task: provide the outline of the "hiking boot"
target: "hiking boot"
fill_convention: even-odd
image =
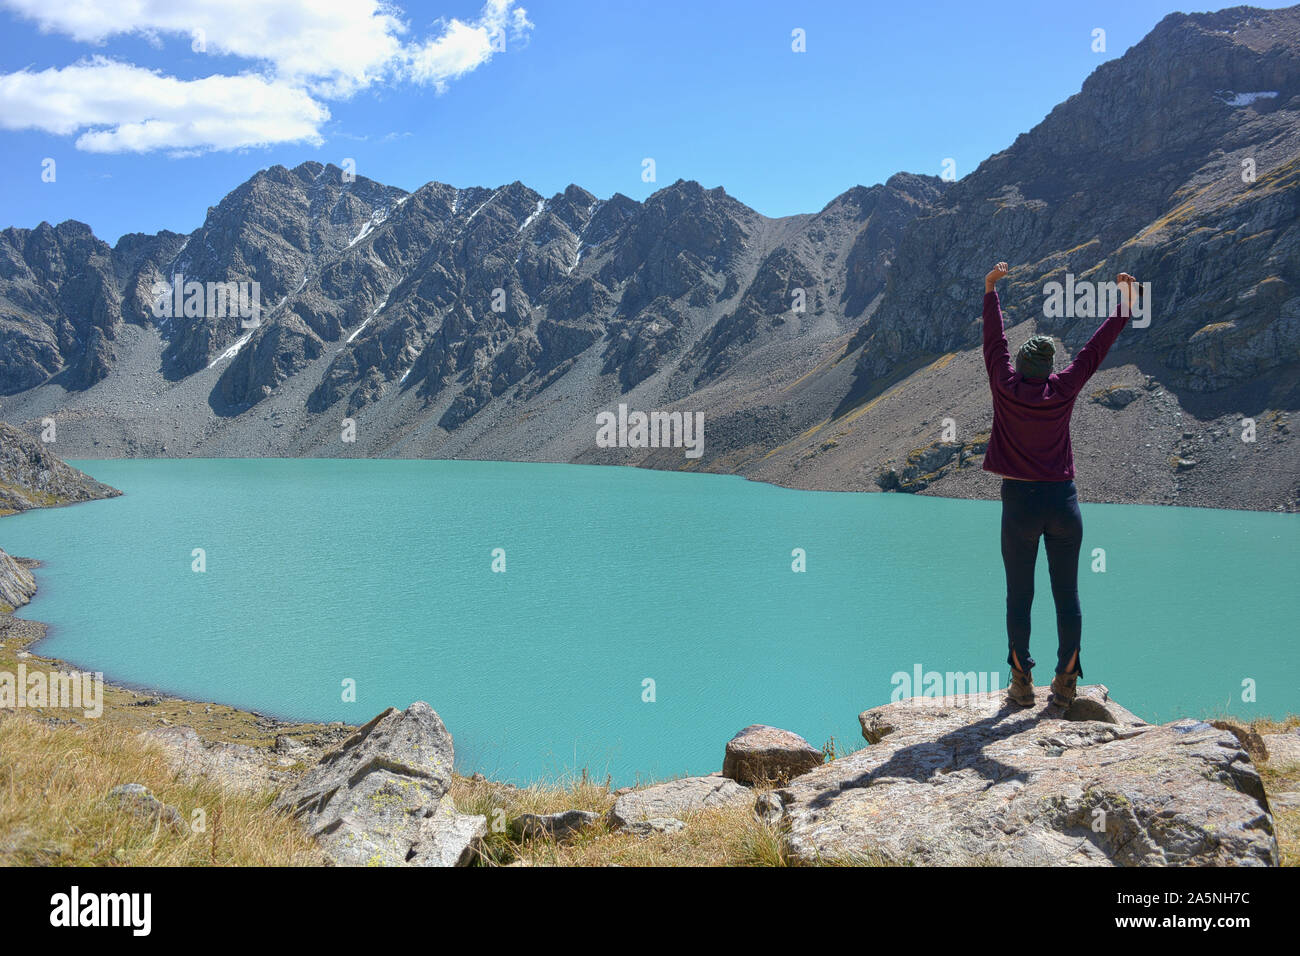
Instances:
[[[1076,698],[1076,683],[1079,675],[1077,672],[1073,674],[1057,674],[1052,681],[1050,689],[1050,702],[1062,708],[1068,708]]]
[[[1032,678],[1032,672],[1022,672],[1012,666],[1010,685],[1008,689],[1008,698],[1021,706],[1031,706],[1035,704],[1034,686]]]

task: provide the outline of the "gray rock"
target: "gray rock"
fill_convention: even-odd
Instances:
[[[163,748],[168,764],[172,770],[187,779],[207,778],[234,790],[253,791],[279,788],[292,780],[291,768],[297,763],[295,759],[270,750],[221,741],[204,741],[192,728],[180,726],[165,726],[144,731],[141,736]]]
[[[162,823],[175,831],[181,831],[183,824],[181,814],[177,808],[163,803],[154,796],[148,788],[139,783],[130,783],[116,786],[111,789],[108,796],[109,802],[118,806],[135,815]]]
[[[0,353],[0,394],[8,394],[38,385],[59,373],[66,389],[85,389],[101,380],[112,366],[113,342],[123,321],[111,247],[94,236],[88,225],[70,219],[56,226],[43,221],[34,229],[6,229],[0,232],[0,294],[3,349]]]
[[[753,792],[718,773],[708,776],[683,778],[632,791],[619,797],[610,812],[610,823],[617,828],[624,828],[637,821],[680,816],[706,809],[746,804],[753,801]]]
[[[764,792],[759,795],[755,804],[755,817],[761,822],[771,826],[777,826],[784,822],[785,808],[779,794],[775,792]]]
[[[882,490],[914,493],[924,490],[932,483],[957,469],[965,466],[971,459],[985,454],[990,433],[982,432],[965,442],[934,442],[926,446],[912,450],[903,462],[890,461],[883,466],[876,478],[876,483]]]
[[[1271,765],[1280,766],[1300,765],[1300,732],[1277,734],[1265,734],[1261,735],[1268,761]]]
[[[1008,704],[1002,692],[936,700],[916,698],[867,711],[859,717],[870,746],[798,778],[780,792],[789,826],[788,849],[796,860],[854,860],[947,865],[986,863],[1013,865],[1277,865],[1278,851],[1260,777],[1234,734],[1196,720],[1151,727],[1109,699],[1104,686],[1080,688],[1083,704],[1061,714],[1046,704],[1047,688],[1037,689],[1038,704],[1025,710]]]
[[[297,754],[301,754],[310,750],[306,745],[285,735],[277,735],[274,741],[273,749],[276,753],[288,755]]]
[[[448,795],[454,754],[452,737],[434,710],[425,702],[415,702],[403,713],[391,707],[357,730],[340,748],[326,755],[276,801],[276,806],[300,817],[326,853],[337,865],[464,865],[472,860],[479,842],[486,834],[486,817],[457,814]]]
[[[602,818],[602,814],[578,809],[572,809],[565,811],[542,815],[527,813],[522,814],[510,822],[510,833],[516,840],[531,839],[541,836],[559,840],[598,824]]]
[[[742,729],[726,745],[722,770],[722,775],[743,784],[752,784],[768,782],[784,782],[823,764],[823,754],[795,733],[766,725],[755,724]]]
[[[622,828],[624,831],[640,838],[645,838],[657,834],[670,834],[683,830],[687,824],[678,819],[669,817],[638,820]]]
[[[487,831],[486,816],[457,813],[450,794],[441,799],[433,816],[424,823],[418,843],[412,848],[407,864],[414,866],[443,867],[467,866],[475,860]]]
[[[1116,386],[1094,392],[1092,396],[1092,401],[1107,408],[1119,409],[1125,408],[1139,397],[1142,393],[1138,388],[1127,386]]]
[[[1214,727],[1232,732],[1244,748],[1255,762],[1262,762],[1268,760],[1268,754],[1260,734],[1247,725],[1232,719],[1216,719],[1208,722]]]

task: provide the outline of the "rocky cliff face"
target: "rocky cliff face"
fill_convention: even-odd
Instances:
[[[313,162],[262,171],[222,200],[192,234],[125,235],[111,250],[76,222],[0,233],[0,413],[32,432],[43,417],[59,417],[69,447],[84,455],[383,455],[609,462],[736,472],[803,487],[868,488],[939,438],[930,425],[951,418],[962,426],[961,444],[988,430],[988,401],[977,350],[980,276],[995,259],[1014,264],[1002,296],[1011,325],[1027,322],[1076,350],[1101,317],[1053,317],[1043,302],[1050,281],[1106,281],[1122,268],[1151,283],[1152,323],[1123,334],[1100,386],[1146,389],[1130,407],[1081,412],[1075,447],[1101,474],[1104,498],[1296,509],[1298,456],[1286,421],[1300,402],[1300,87],[1300,10],[1234,9],[1212,15],[1171,15],[1126,55],[1105,64],[1037,126],[955,184],[900,172],[881,185],[851,188],[817,213],[769,220],[722,191],[679,180],[640,203],[620,194],[602,199],[575,185],[547,198],[519,182],[493,189],[429,183],[411,194]],[[706,412],[708,449],[694,465],[663,451],[597,448],[593,416],[618,404]],[[154,289],[179,275],[204,287],[257,282],[258,321],[201,306],[158,316]],[[930,471],[897,487],[987,496],[953,469]],[[1268,439],[1245,453],[1219,440],[1249,416]],[[356,420],[355,442],[339,440],[342,419]],[[1193,473],[1168,463],[1196,460]]]
[[[4,422],[0,422],[0,515],[41,507],[47,507],[120,495],[119,491],[92,479],[53,456],[44,445]],[[30,569],[35,562],[13,557],[0,549],[0,613],[7,613],[29,602],[37,589]]]
[[[55,457],[47,446],[7,423],[0,422],[0,515],[40,507],[48,507],[117,496],[122,493],[93,479]]]
[[[1082,281],[1107,281],[1126,270],[1151,283],[1153,310],[1150,327],[1127,334],[1119,346],[1144,369],[1177,386],[1199,392],[1218,390],[1294,366],[1300,354],[1300,11],[1235,9],[1213,14],[1168,16],[1124,57],[1102,65],[1075,94],[1006,150],[988,159],[909,225],[899,245],[897,269],[880,309],[869,320],[857,370],[868,382],[886,374],[902,361],[979,344],[978,314],[971,295],[994,250],[1014,266],[1003,293],[1003,307],[1014,322],[1028,318],[1075,349],[1090,336],[1101,318],[1049,317],[1043,287],[1070,274]]]
[[[27,564],[21,559],[16,559],[0,549],[0,613],[8,613],[30,601],[36,590],[36,584]]]
[[[0,234],[0,391],[8,394],[33,387],[53,379],[68,389],[86,388],[106,376],[112,364],[114,338],[122,319],[120,291],[113,268],[113,251],[83,223],[68,221],[54,227],[45,222],[32,230],[9,228]]]

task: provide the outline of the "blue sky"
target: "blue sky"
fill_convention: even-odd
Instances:
[[[814,211],[854,184],[879,183],[898,170],[938,174],[949,156],[963,176],[1074,92],[1101,62],[1121,55],[1175,7],[1151,0],[1088,3],[923,3],[658,0],[654,3],[480,0],[401,4],[388,20],[374,0],[283,0],[266,16],[267,0],[234,0],[215,14],[197,0],[99,0],[89,7],[46,0],[0,0],[0,136],[8,174],[0,180],[0,227],[79,218],[110,243],[125,231],[192,230],[225,193],[268,165],[355,160],[358,174],[411,190],[432,179],[460,186],[495,186],[518,179],[548,196],[574,181],[603,198],[617,191],[639,199],[681,177],[717,186],[769,216]],[[642,182],[642,160],[655,159],[657,183]],[[807,52],[791,51],[794,29],[805,31]],[[1106,52],[1093,51],[1093,29],[1106,30]],[[42,182],[44,159],[55,159],[55,182]]]

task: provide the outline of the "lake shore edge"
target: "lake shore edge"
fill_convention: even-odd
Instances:
[[[322,461],[411,461],[470,462],[511,465],[543,465],[606,469],[633,469],[670,474],[732,478],[789,491],[841,494],[898,495],[959,501],[1000,501],[1001,474],[982,470],[978,461],[968,460],[955,467],[946,466],[944,477],[963,476],[964,480],[933,483],[918,483],[912,488],[885,488],[876,483],[862,487],[852,487],[840,482],[782,480],[733,470],[703,471],[688,467],[668,467],[653,461],[603,462],[503,458],[431,458],[411,456],[371,457],[291,455],[235,456],[165,455],[138,455],[103,457],[70,456],[69,460],[83,463],[129,461],[230,461],[253,460]],[[1184,502],[1139,495],[1127,499],[1103,493],[1082,503],[1146,506],[1177,509],[1246,511],[1264,514],[1300,514],[1300,508],[1288,509],[1268,505],[1256,497],[1239,500],[1229,498],[1212,503]],[[916,452],[951,444],[939,442]],[[1077,484],[1086,485],[1087,479],[1081,476],[1075,479]],[[974,483],[985,479],[983,487]]]

